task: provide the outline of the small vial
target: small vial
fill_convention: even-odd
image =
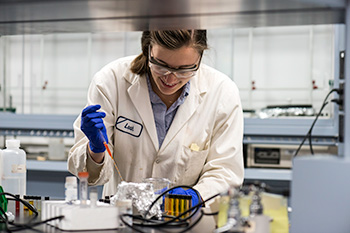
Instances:
[[[24,202],[25,201],[27,201],[28,203],[29,199],[29,196],[23,195]],[[28,211],[28,207],[25,205],[23,205],[23,209],[24,211]]]
[[[90,190],[90,204],[91,208],[96,208],[97,206],[98,194],[97,189],[96,187],[92,187]]]
[[[79,183],[80,199],[80,203],[82,207],[87,207],[88,193],[88,179],[89,175],[88,172],[79,172],[78,175],[80,181]]]
[[[75,201],[77,200],[77,178],[74,176],[68,176],[66,177],[65,188],[65,200],[66,202],[71,204]],[[46,201],[46,198],[45,199]]]
[[[36,204],[36,206],[35,206],[38,212],[39,211],[40,213],[41,209],[41,196],[35,196]]]
[[[116,201],[115,205],[118,207],[120,218],[122,217],[128,225],[132,226],[133,224],[133,218],[129,216],[121,216],[124,214],[132,215],[133,213],[132,205],[132,201],[129,199],[125,199],[127,200],[120,200]],[[120,227],[125,227],[125,225],[120,219]]]
[[[19,202],[16,198],[15,203],[15,210],[16,216],[19,216],[20,214],[20,200]],[[16,195],[17,198],[20,198],[20,195]]]
[[[34,208],[34,200],[33,196],[27,196],[29,199],[29,204],[31,204]],[[32,215],[33,214],[32,210],[28,209],[29,211],[29,215]]]

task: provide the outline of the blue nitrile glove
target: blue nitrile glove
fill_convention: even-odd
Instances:
[[[179,187],[169,191],[169,194],[187,195],[191,195],[192,197],[192,201],[191,199],[192,205],[192,207],[198,204],[200,200],[199,199],[199,198],[194,190],[190,189],[184,190],[184,189]]]
[[[81,117],[81,129],[87,137],[89,139],[89,143],[91,151],[95,153],[100,153],[105,151],[104,140],[108,144],[108,140],[106,132],[106,128],[103,122],[103,118],[107,115],[103,112],[98,112],[96,111],[102,107],[99,105],[91,105],[83,109]]]

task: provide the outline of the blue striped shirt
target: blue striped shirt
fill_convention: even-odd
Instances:
[[[168,131],[177,111],[177,110],[181,104],[183,104],[190,91],[190,82],[188,82],[184,85],[183,90],[179,98],[171,105],[169,109],[167,109],[167,107],[156,93],[153,91],[148,75],[147,76],[147,81],[150,99],[154,116],[157,133],[159,145],[159,149],[160,148]]]

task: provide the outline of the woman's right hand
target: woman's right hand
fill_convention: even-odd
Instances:
[[[102,107],[99,105],[90,105],[83,109],[81,116],[81,129],[87,137],[89,140],[89,146],[91,151],[95,153],[101,153],[105,151],[106,149],[104,145],[104,142],[108,143],[108,138],[106,132],[106,128],[103,122],[103,118],[107,115],[103,112],[98,112],[98,110]]]

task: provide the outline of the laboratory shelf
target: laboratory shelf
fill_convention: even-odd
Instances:
[[[77,116],[75,115],[60,115],[38,114],[19,114],[11,113],[5,112],[7,113],[0,113],[0,135],[15,136],[34,136],[57,137],[74,137],[73,128],[73,124]]]
[[[276,169],[256,168],[246,168],[245,171],[245,179],[256,180],[270,180],[287,181],[291,181],[292,179],[292,170],[290,169]]]
[[[75,115],[55,115],[33,114],[0,113],[0,135],[13,136],[33,136],[56,137],[74,137],[73,124],[77,116]],[[274,118],[270,119],[244,118],[244,144],[291,144],[298,145],[303,139],[312,123],[313,118]],[[319,119],[313,130],[313,144],[318,145],[336,145],[338,142],[338,124],[336,119]]]
[[[43,161],[31,160],[27,160],[27,170],[34,171],[44,171],[63,172],[68,172],[67,167],[67,161]]]
[[[289,169],[276,169],[256,168],[246,168],[245,171],[245,179],[264,180],[281,180],[290,181],[292,176],[292,171]],[[43,161],[31,160],[27,160],[27,169],[33,171],[48,171],[63,172],[67,172],[67,161]]]
[[[259,118],[244,118],[244,131],[245,135],[253,135],[274,136],[278,135],[291,136],[297,136],[306,135],[309,129],[313,122],[315,117],[295,117],[267,118],[263,119]],[[312,135],[320,137],[337,137],[339,132],[338,131],[338,123],[334,116],[333,118],[319,118],[316,123],[312,131]]]

